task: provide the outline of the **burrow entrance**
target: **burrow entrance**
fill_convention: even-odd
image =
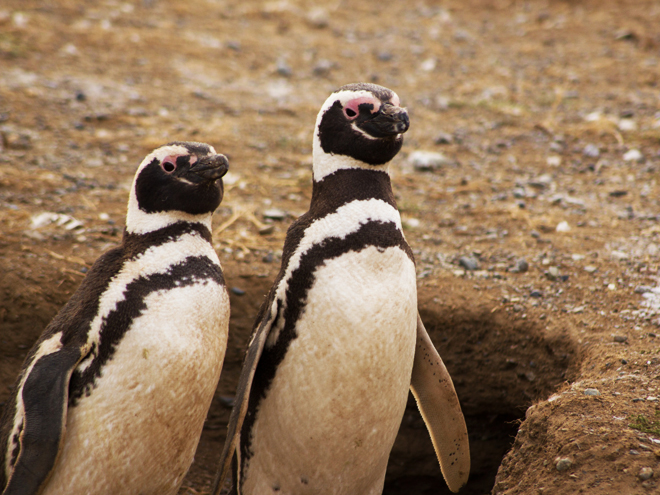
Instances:
[[[492,490],[500,463],[512,445],[526,410],[534,401],[549,397],[563,381],[573,377],[577,363],[575,343],[565,336],[544,336],[542,322],[514,319],[504,311],[494,313],[487,307],[464,309],[420,300],[421,316],[453,379],[467,422],[471,453],[471,471],[468,483],[461,491],[461,495],[484,495]],[[429,436],[411,395],[400,431],[391,454],[386,479],[384,495],[442,495],[451,493],[442,478]]]

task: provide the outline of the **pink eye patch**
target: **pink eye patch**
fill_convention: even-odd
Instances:
[[[372,105],[371,113],[375,113],[379,111],[381,104],[380,100],[376,98],[368,96],[363,96],[351,100],[347,102],[344,106],[344,113],[349,120],[356,119],[359,114],[359,106],[365,104]]]
[[[169,173],[173,172],[178,167],[176,162],[178,157],[183,155],[169,155],[164,157],[160,164],[162,169],[166,172]],[[190,156],[190,165],[194,164],[197,160],[197,156]]]

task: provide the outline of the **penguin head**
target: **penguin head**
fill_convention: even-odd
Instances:
[[[373,84],[359,83],[344,86],[333,92],[323,105],[317,117],[314,139],[314,179],[318,181],[336,170],[346,168],[369,168],[382,169],[399,151],[403,143],[403,134],[409,129],[409,118],[406,109],[401,107],[399,98],[396,93],[387,88]]]
[[[224,191],[222,178],[228,170],[228,161],[224,155],[217,154],[213,147],[203,143],[189,142],[172,142],[155,150],[144,159],[136,172],[129,200],[126,227],[129,233],[141,234],[153,231],[179,221],[201,222],[210,225],[212,214],[222,201]]]

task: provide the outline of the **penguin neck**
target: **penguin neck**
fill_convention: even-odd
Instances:
[[[380,167],[376,169],[361,168],[339,169],[325,176],[321,181],[314,180],[310,210],[333,210],[352,201],[375,199],[380,199],[396,208],[396,203],[393,193],[389,174]]]
[[[212,223],[212,212],[196,215],[176,210],[148,213],[140,208],[135,191],[135,185],[134,183],[128,202],[126,222],[126,233],[141,235],[155,232],[171,225],[182,222],[202,224],[210,232]]]
[[[124,250],[125,256],[132,258],[142,253],[148,249],[167,243],[180,238],[184,235],[188,234],[202,238],[212,246],[212,235],[210,229],[202,223],[196,222],[187,222],[183,221],[174,223],[156,230],[151,231],[147,233],[138,234],[131,232],[126,228],[123,235],[122,245]]]
[[[370,165],[351,156],[326,152],[323,148],[321,144],[318,132],[318,121],[317,128],[313,141],[313,178],[315,182],[320,182],[327,176],[343,169],[355,169],[378,170],[388,173],[390,161],[379,165]]]

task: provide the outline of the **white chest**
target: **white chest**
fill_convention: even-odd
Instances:
[[[296,326],[298,336],[291,343],[265,398],[260,405],[253,431],[252,447],[255,454],[249,461],[243,493],[262,493],[279,485],[283,493],[316,493],[355,494],[380,493],[387,462],[406,404],[414,355],[416,319],[416,285],[414,264],[401,249],[395,247],[382,250],[369,246],[359,252],[351,252],[326,262],[316,270],[314,284],[308,293],[305,309]]]
[[[150,293],[144,300],[147,308],[133,322],[115,349],[113,356],[103,367],[90,396],[81,398],[78,404],[68,410],[64,446],[44,494],[111,494],[116,493],[175,494],[192,461],[207,411],[218,381],[226,348],[229,314],[229,299],[225,287],[207,279],[198,283]]]

